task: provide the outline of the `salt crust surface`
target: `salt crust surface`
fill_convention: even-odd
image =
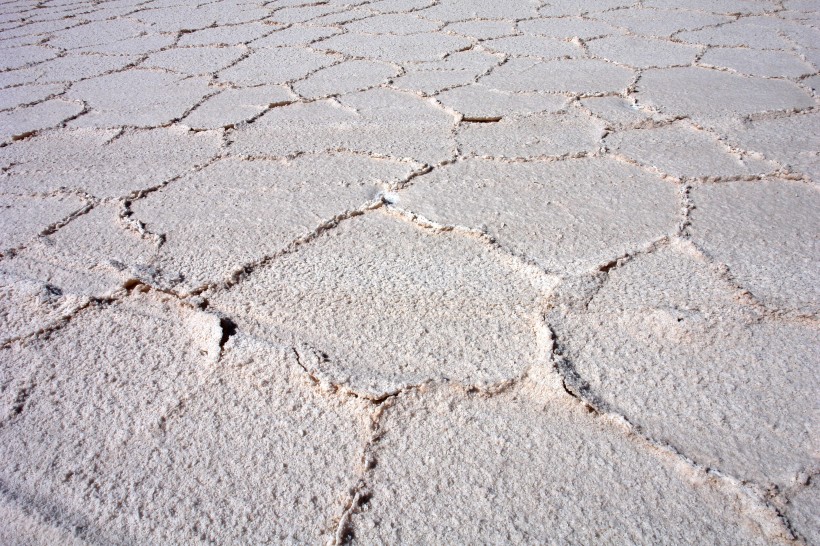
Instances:
[[[814,544],[820,540],[818,373],[820,359],[818,214],[820,18],[816,3],[803,0],[604,0],[424,0],[145,2],[44,2],[0,5],[0,493],[0,542],[5,544],[214,543],[611,543]]]

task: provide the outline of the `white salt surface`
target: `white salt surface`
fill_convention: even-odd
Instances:
[[[820,291],[820,117],[820,6],[808,0],[518,0],[218,1],[207,3],[43,0],[0,4],[0,544],[820,544],[820,415]]]

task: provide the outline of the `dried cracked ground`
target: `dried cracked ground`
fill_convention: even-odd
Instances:
[[[541,543],[614,544],[820,544],[820,249],[820,108],[820,5],[814,0],[435,0],[133,1],[0,1],[0,544],[346,543],[373,544]]]

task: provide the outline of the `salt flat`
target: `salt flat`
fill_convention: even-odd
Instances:
[[[820,107],[820,4],[812,0],[412,0],[136,1],[0,0],[0,544],[820,544]]]

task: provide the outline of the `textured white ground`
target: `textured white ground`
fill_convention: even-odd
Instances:
[[[0,545],[103,544],[820,544],[820,2],[816,0],[109,0],[0,0]]]

